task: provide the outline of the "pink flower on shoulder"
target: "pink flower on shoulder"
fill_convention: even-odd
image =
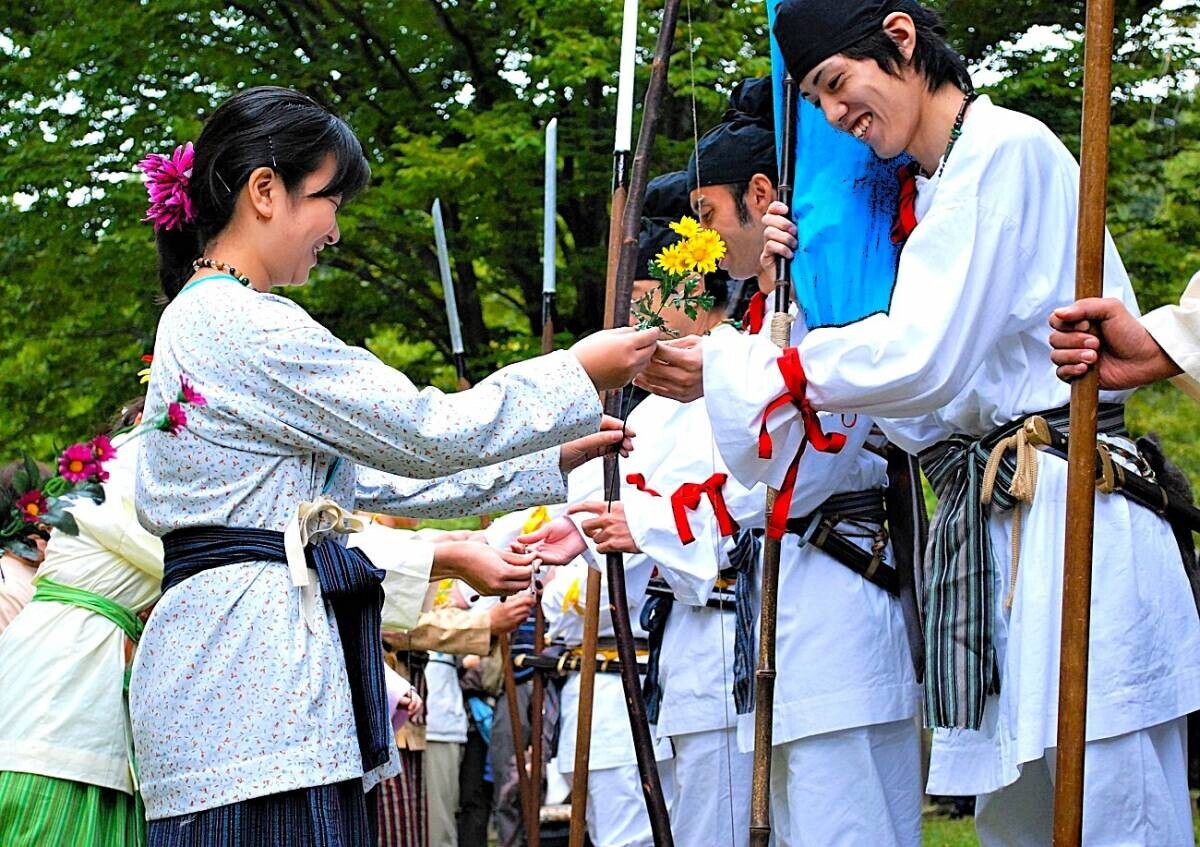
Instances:
[[[168,407],[166,414],[159,426],[160,429],[167,432],[172,435],[176,435],[182,429],[186,427],[187,423],[187,418],[186,413],[182,405],[177,402],[172,402]]]
[[[43,492],[38,488],[24,493],[16,502],[17,509],[26,523],[37,523],[42,515],[48,510],[47,500]]]
[[[112,459],[116,456],[116,450],[113,446],[109,437],[102,434],[96,436],[88,445],[92,450],[96,462],[101,464]]]
[[[187,380],[183,375],[180,375],[180,380],[181,388],[178,399],[182,403],[200,406],[206,405],[207,401],[205,397],[196,390]]]
[[[59,461],[59,472],[62,477],[69,482],[76,483],[83,482],[99,470],[94,460],[93,448],[89,444],[81,443],[68,447],[61,455]]]

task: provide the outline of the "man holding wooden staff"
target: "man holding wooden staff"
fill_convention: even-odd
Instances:
[[[1200,276],[1199,272],[1193,277],[1178,306],[1170,305],[1159,308],[1139,319],[1120,300],[1093,298],[1081,300],[1053,312],[1050,322],[1054,330],[1051,334],[1052,359],[1061,379],[1068,380],[1081,376],[1091,367],[1098,366],[1101,386],[1105,388],[1132,388],[1171,378],[1180,388],[1200,401]]]
[[[976,96],[963,61],[945,43],[938,17],[909,0],[784,0],[776,15],[775,33],[790,71],[830,123],[868,144],[880,159],[911,155],[894,237],[905,240],[889,309],[852,324],[813,330],[784,356],[711,343],[663,344],[642,380],[681,400],[704,394],[711,409],[768,403],[787,393],[796,402],[765,417],[771,438],[798,444],[802,421],[816,409],[872,415],[892,441],[917,454],[939,498],[925,563],[925,718],[935,731],[928,792],[977,795],[977,832],[984,845],[1050,844],[1056,747],[1066,463],[1061,457],[1069,393],[1050,364],[1045,315],[1074,298],[1078,165],[1060,141],[1040,122]],[[1131,477],[1143,467],[1123,424],[1124,392],[1105,391],[1100,412],[1101,462],[1108,484],[1096,498],[1083,844],[1193,844],[1186,776],[1184,715],[1200,705],[1200,625],[1169,524],[1112,484],[1118,465]],[[798,245],[787,207],[775,204],[767,216],[768,255],[791,256]],[[1136,311],[1136,300],[1114,244],[1106,239],[1104,294]],[[777,484],[792,456],[786,450],[761,463],[761,478]],[[747,455],[756,453],[756,432],[743,440]]]

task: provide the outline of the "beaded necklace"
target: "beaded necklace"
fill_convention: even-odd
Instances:
[[[195,260],[192,265],[194,271],[198,271],[202,269],[211,269],[229,275],[247,287],[251,287],[251,282],[248,276],[239,273],[236,268],[221,261],[216,259],[206,257],[202,257]]]
[[[972,90],[964,93],[964,98],[951,131],[949,141],[938,168],[936,174],[940,176],[957,141],[962,134],[966,113],[970,105],[978,96],[977,92]],[[930,179],[934,176],[918,165],[920,175]]]

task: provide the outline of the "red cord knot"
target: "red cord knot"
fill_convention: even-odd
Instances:
[[[807,381],[797,349],[790,347],[785,349],[776,361],[787,390],[767,406],[762,415],[759,439],[759,457],[767,460],[773,456],[773,444],[768,428],[768,419],[772,413],[788,405],[794,405],[800,412],[804,435],[796,454],[789,466],[783,483],[778,490],[768,522],[767,533],[770,538],[781,539],[785,533],[800,460],[808,443],[818,452],[837,453],[846,445],[846,435],[836,432],[827,434],[823,431],[818,414],[807,398]]]
[[[729,511],[723,496],[723,487],[728,477],[723,473],[715,473],[703,483],[685,483],[679,487],[671,497],[671,501],[676,528],[681,541],[685,545],[691,544],[695,538],[690,526],[687,512],[698,508],[703,498],[707,496],[711,503],[721,536],[726,537],[733,535],[739,527]]]
[[[655,497],[662,496],[655,490],[647,487],[645,478],[643,474],[636,473],[632,473],[626,476],[626,483],[634,486],[638,490]]]

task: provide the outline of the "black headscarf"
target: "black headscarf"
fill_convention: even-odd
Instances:
[[[661,175],[650,181],[647,185],[642,213],[644,218],[678,220],[684,216],[693,215],[690,203],[687,175],[683,170]]]
[[[830,57],[840,53],[881,28],[886,17],[893,12],[906,12],[919,24],[928,23],[938,34],[944,34],[934,15],[913,0],[783,0],[777,6],[773,31],[786,65],[797,81],[801,81],[817,66]]]
[[[723,120],[727,121],[732,120],[740,114],[752,116],[767,129],[774,129],[774,101],[771,77],[745,78],[736,84],[730,97],[728,108]]]
[[[729,119],[713,128],[702,137],[689,160],[687,175],[689,192],[699,187],[745,183],[758,173],[766,174],[775,184],[778,172],[774,132],[755,116],[742,113],[733,113]]]

